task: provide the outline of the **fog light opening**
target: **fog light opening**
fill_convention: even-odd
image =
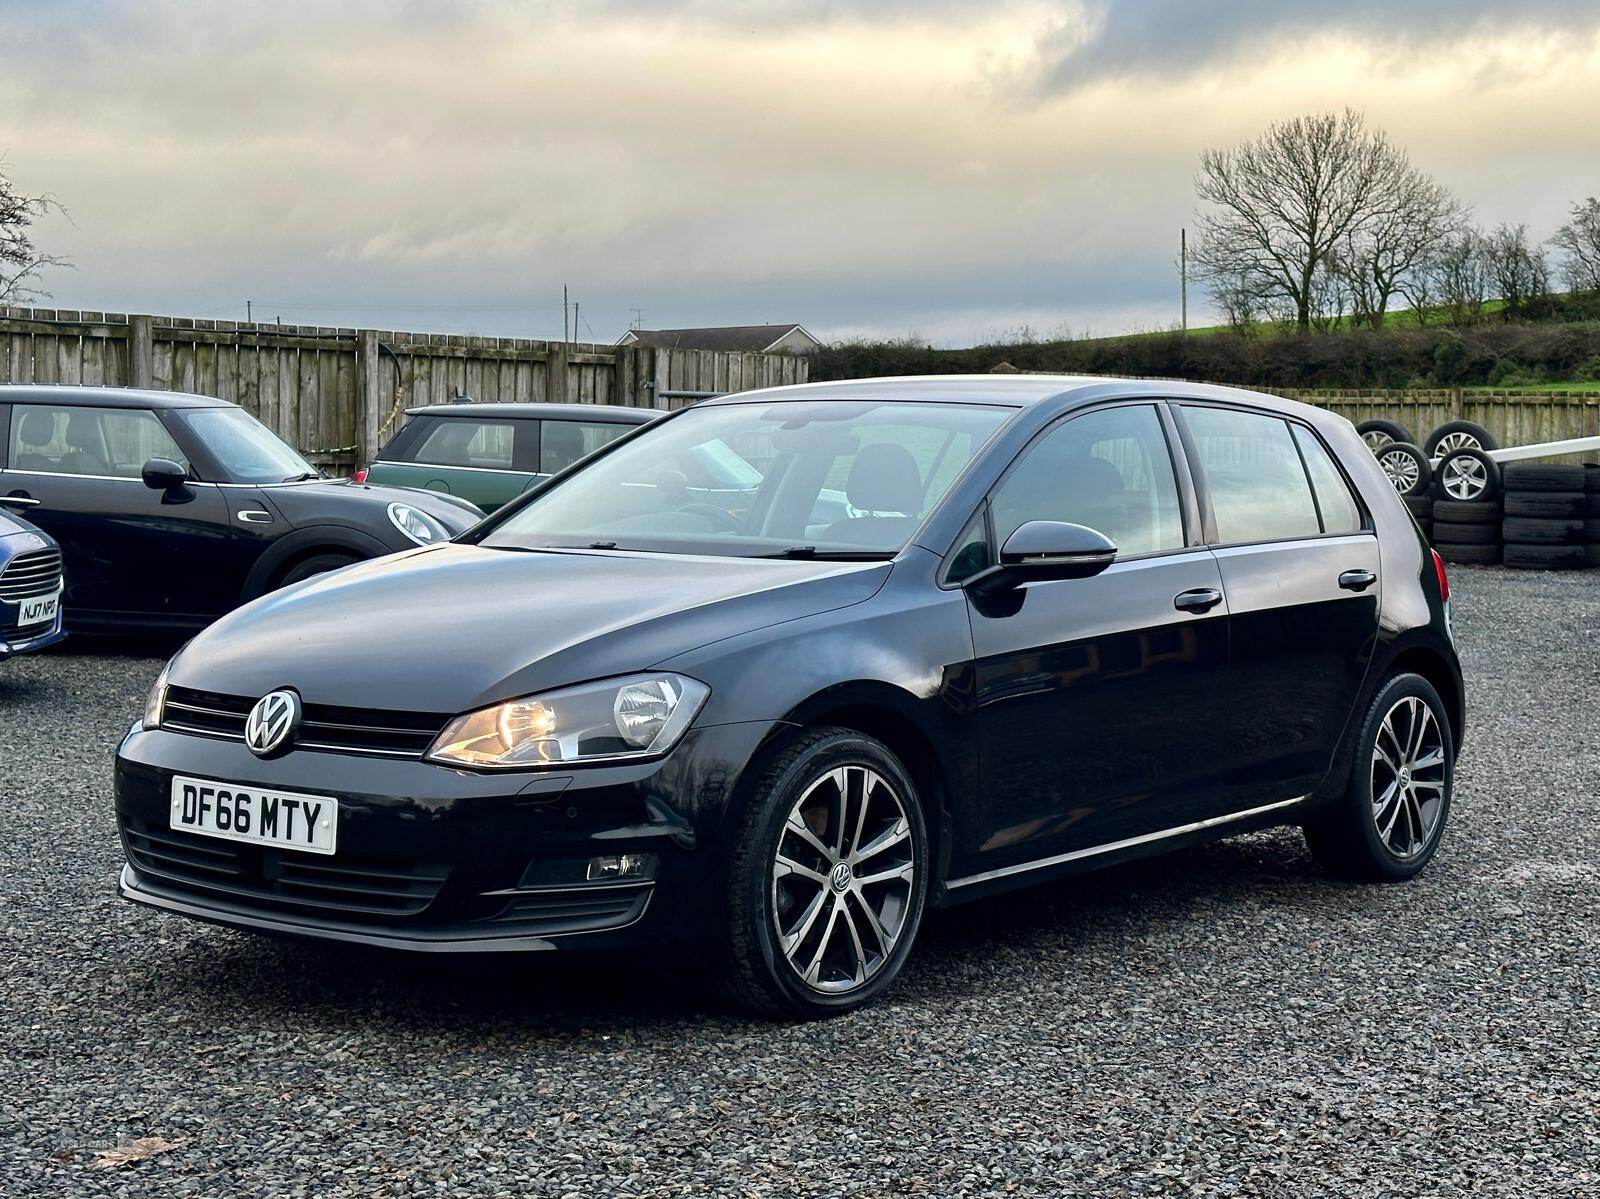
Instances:
[[[624,853],[611,855],[601,855],[590,858],[585,875],[588,881],[616,881],[646,879],[654,875],[654,855],[647,853]]]

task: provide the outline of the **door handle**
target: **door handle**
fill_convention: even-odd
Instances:
[[[1360,592],[1375,584],[1377,577],[1374,572],[1363,569],[1353,569],[1341,573],[1338,578],[1338,584],[1340,588],[1354,592]]]
[[[1174,607],[1178,610],[1199,613],[1206,612],[1221,602],[1223,598],[1222,592],[1213,588],[1196,588],[1181,593],[1174,597]]]
[[[19,491],[5,496],[0,496],[0,504],[16,507],[36,507],[42,502]]]

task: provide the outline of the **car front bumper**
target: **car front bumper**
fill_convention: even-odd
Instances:
[[[65,639],[67,635],[63,627],[63,616],[59,613],[48,630],[23,637],[13,632],[0,631],[0,660],[16,655],[42,649]]]
[[[543,773],[480,774],[418,761],[301,750],[267,761],[252,756],[239,741],[133,727],[117,751],[115,806],[127,860],[117,886],[124,899],[205,921],[265,933],[426,952],[497,952],[578,948],[611,949],[692,943],[714,935],[721,911],[724,818],[746,766],[775,725],[753,722],[692,729],[669,756],[654,762]],[[322,856],[175,831],[169,824],[171,778],[179,774],[257,788],[333,796],[339,804],[338,853]],[[648,854],[649,876],[620,882],[588,881],[586,867],[593,856]]]

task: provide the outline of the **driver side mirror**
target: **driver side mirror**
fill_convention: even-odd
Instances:
[[[177,463],[163,458],[151,458],[141,468],[141,478],[145,486],[151,489],[164,492],[167,500],[187,499],[192,494],[187,485],[187,470]]]
[[[1115,543],[1098,530],[1072,523],[1048,521],[1031,521],[1021,525],[1007,538],[1001,549],[999,563],[969,580],[981,590],[994,590],[1026,583],[1091,577],[1105,570],[1115,559],[1118,551]]]

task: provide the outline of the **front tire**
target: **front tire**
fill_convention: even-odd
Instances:
[[[923,810],[909,773],[887,746],[864,734],[843,728],[820,728],[800,734],[767,767],[742,815],[733,846],[728,885],[723,990],[739,1005],[768,1016],[809,1019],[841,1014],[871,1002],[893,983],[910,951],[926,905],[929,854]]]
[[[286,571],[276,586],[281,588],[326,573],[351,565],[362,560],[346,553],[331,552],[311,555],[298,561]]]
[[[1344,796],[1305,825],[1306,840],[1316,860],[1334,876],[1371,881],[1404,881],[1419,873],[1436,852],[1450,809],[1456,751],[1447,712],[1436,690],[1424,677],[1413,673],[1398,673],[1387,680],[1370,702],[1360,726],[1351,775]]]

